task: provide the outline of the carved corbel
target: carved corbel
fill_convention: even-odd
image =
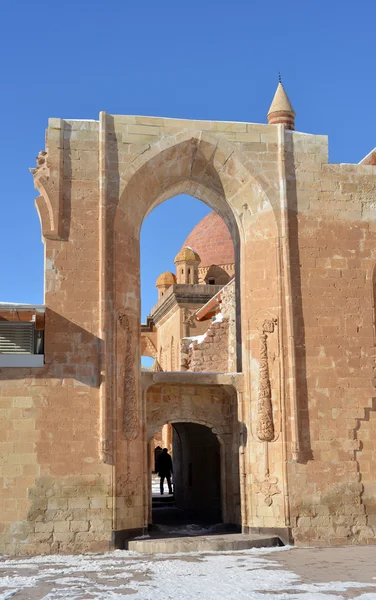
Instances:
[[[35,201],[41,224],[42,234],[44,238],[53,239],[62,239],[63,235],[63,221],[62,217],[63,209],[63,122],[59,119],[53,119],[53,123],[59,127],[53,127],[49,126],[47,133],[48,151],[44,150],[40,151],[36,159],[37,167],[29,169],[34,178],[34,185],[41,195]]]

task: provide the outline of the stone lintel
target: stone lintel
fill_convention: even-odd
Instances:
[[[142,381],[142,387],[145,391],[151,386],[155,384],[178,385],[200,385],[206,386],[211,385],[232,386],[238,391],[242,391],[243,387],[243,373],[227,373],[193,372],[156,372],[144,371],[141,373]]]

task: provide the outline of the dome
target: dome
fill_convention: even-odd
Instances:
[[[175,258],[174,263],[186,261],[192,261],[200,263],[201,259],[199,255],[190,247],[185,244],[184,245]]]
[[[170,286],[176,284],[176,276],[171,272],[164,272],[157,278],[155,286],[157,287],[157,288],[161,286]]]
[[[226,265],[235,263],[233,242],[229,231],[225,223],[219,215],[213,211],[203,218],[194,228],[184,242],[184,246],[188,246],[194,249],[199,255],[201,259],[200,267],[208,267],[212,265]]]

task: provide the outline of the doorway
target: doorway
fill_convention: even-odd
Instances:
[[[189,422],[181,422],[172,424],[172,449],[173,473],[173,495],[168,494],[166,488],[162,497],[160,493],[158,476],[150,474],[152,478],[152,525],[182,525],[187,524],[204,525],[222,523],[221,470],[221,447],[217,436],[206,426]]]

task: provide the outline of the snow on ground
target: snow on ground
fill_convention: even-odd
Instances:
[[[120,551],[99,555],[90,554],[75,556],[42,556],[0,560],[0,600],[82,600],[86,599],[117,600],[133,597],[137,600],[158,600],[162,598],[184,600],[201,598],[205,600],[287,600],[339,600],[350,597],[359,600],[376,600],[376,583],[336,581],[306,583],[295,573],[281,567],[278,558],[286,548],[264,548],[236,552],[179,554],[173,555],[143,555],[127,551]]]

